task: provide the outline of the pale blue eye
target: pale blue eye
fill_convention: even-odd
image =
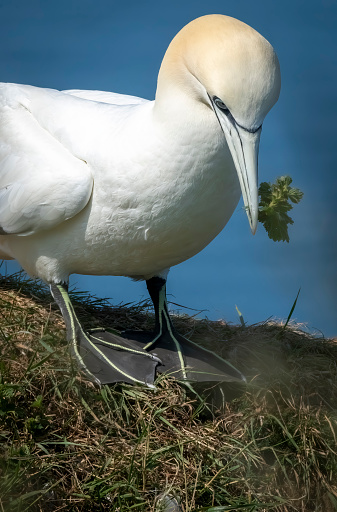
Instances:
[[[224,112],[229,112],[229,110],[226,105],[225,105],[221,99],[215,96],[214,95],[213,100],[214,102],[217,107]]]

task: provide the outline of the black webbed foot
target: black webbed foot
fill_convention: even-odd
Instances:
[[[60,308],[67,328],[67,338],[69,342],[71,353],[81,370],[93,381],[99,384],[122,382],[146,385],[152,388],[155,377],[156,368],[159,362],[158,358],[135,345],[132,341],[107,331],[93,331],[90,335],[84,332],[77,318],[65,286],[52,284],[50,287],[52,295]]]
[[[158,276],[147,281],[147,286],[155,308],[155,329],[153,333],[138,331],[125,331],[122,335],[132,340],[141,348],[158,356],[161,362],[157,369],[158,373],[166,373],[174,376],[178,379],[196,382],[241,382],[245,380],[242,374],[233,366],[215,353],[200,346],[177,333],[173,326],[167,309],[166,292],[166,281]]]

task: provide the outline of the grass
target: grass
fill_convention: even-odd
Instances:
[[[337,510],[337,341],[312,337],[294,325],[269,322],[248,327],[244,324],[236,326],[175,315],[174,322],[181,333],[225,356],[247,376],[247,386],[234,389],[226,386],[197,394],[191,393],[172,379],[159,377],[156,391],[124,385],[104,386],[100,389],[84,379],[72,364],[66,346],[63,320],[44,287],[17,274],[0,281],[0,512],[44,511],[169,511],[161,498],[165,493],[176,498],[183,512],[261,511],[271,510],[280,512],[303,511],[331,512]],[[71,294],[82,323],[92,327],[103,325],[118,328],[150,328],[154,321],[147,303],[113,308],[106,303],[82,294]]]

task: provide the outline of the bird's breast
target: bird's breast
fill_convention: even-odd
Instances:
[[[190,258],[204,248],[223,228],[232,214],[240,196],[240,189],[233,162],[225,141],[206,135],[201,130],[190,137],[164,137],[159,133],[152,137],[155,142],[150,145],[139,131],[139,136],[123,157],[112,162],[109,171],[98,173],[96,179],[90,214],[86,228],[86,243],[92,248],[105,247],[105,260],[102,266],[116,269],[112,272],[132,276],[148,276]]]

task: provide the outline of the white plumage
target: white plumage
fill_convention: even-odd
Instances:
[[[154,102],[140,102],[134,105],[110,105],[78,98],[61,92],[8,84],[1,87],[2,94],[12,106],[1,113],[1,205],[0,217],[1,227],[7,232],[19,235],[6,237],[11,257],[17,258],[28,272],[53,282],[65,281],[70,273],[126,275],[133,277],[155,274],[191,256],[203,248],[223,228],[241,195],[233,163],[228,174],[222,172],[223,160],[229,160],[216,118],[212,113],[216,138],[221,139],[214,143],[214,131],[203,133],[199,127],[172,139],[164,125],[153,121]],[[213,158],[219,151],[219,142],[222,155],[214,166]]]

